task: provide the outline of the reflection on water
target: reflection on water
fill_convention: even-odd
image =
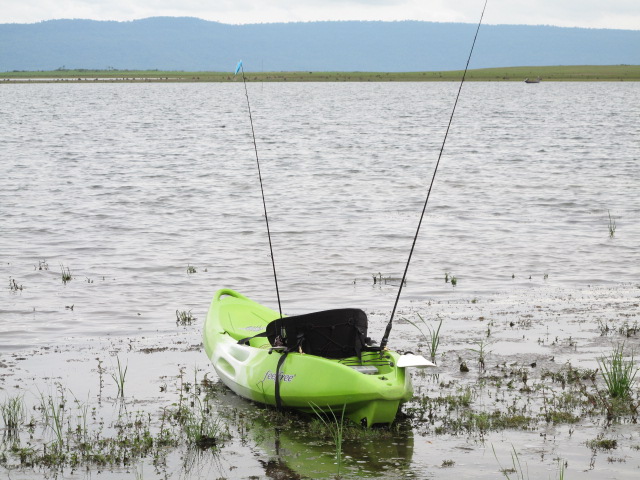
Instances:
[[[233,431],[237,442],[255,446],[260,452],[260,462],[267,478],[276,479],[312,478],[316,479],[351,478],[405,478],[413,476],[411,466],[413,458],[414,434],[408,423],[400,421],[392,427],[366,430],[347,421],[344,425],[342,445],[342,461],[340,467],[337,462],[335,442],[320,420],[314,417],[291,411],[277,412],[271,408],[261,406],[232,394],[221,396],[216,393],[219,413]],[[219,384],[218,391],[226,392],[226,387]]]
[[[171,329],[176,310],[190,310],[202,319],[215,289],[231,287],[273,308],[276,302],[243,89],[240,84],[62,84],[0,85],[3,160],[0,164],[0,282],[15,281],[23,290],[0,289],[0,349],[11,352],[28,345],[49,345],[67,337],[146,334]],[[539,286],[605,285],[638,280],[640,260],[640,169],[637,120],[640,114],[640,85],[621,83],[543,83],[532,89],[525,84],[473,83],[465,84],[399,309],[407,309],[412,301],[446,301],[454,294],[464,297]],[[380,333],[396,292],[394,286],[373,284],[372,275],[400,277],[457,87],[453,84],[349,84],[249,84],[284,310],[289,314],[324,308],[358,306],[372,314],[372,334]],[[608,235],[608,211],[618,224],[614,238]],[[456,288],[444,282],[445,271],[458,278]],[[72,281],[61,282],[61,268],[70,268]],[[49,270],[36,268],[45,259]]]

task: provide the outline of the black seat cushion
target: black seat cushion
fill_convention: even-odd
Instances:
[[[280,322],[284,344],[288,351],[296,351],[300,349],[305,353],[335,359],[355,356],[360,357],[362,351],[367,345],[367,331],[368,323],[366,313],[360,309],[348,308],[315,312],[307,314],[282,318],[268,323],[266,331],[267,337],[272,346],[276,346],[276,341],[278,322]]]

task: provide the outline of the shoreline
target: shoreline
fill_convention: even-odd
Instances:
[[[221,83],[238,81],[242,78],[230,72],[196,72],[145,70],[100,70],[78,69],[76,70],[28,71],[0,72],[0,84],[25,83],[57,83],[61,82],[82,83],[92,82],[99,83],[138,83],[152,82],[165,83],[206,82]],[[532,67],[511,67],[468,70],[465,81],[494,82],[522,82],[526,79],[541,79],[541,82],[565,82],[588,81],[602,82],[611,81],[640,81],[640,65],[615,65],[611,66],[554,66]],[[427,82],[460,81],[463,71],[405,72],[245,72],[246,82]]]

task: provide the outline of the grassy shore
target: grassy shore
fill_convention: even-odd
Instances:
[[[0,82],[59,82],[63,81],[90,82],[227,82],[237,80],[231,72],[194,72],[147,70],[143,71],[127,70],[96,70],[81,69],[77,70],[31,71],[8,72],[0,73]],[[542,81],[640,81],[640,65],[614,65],[610,66],[555,66],[533,67],[511,67],[468,70],[466,80],[471,81],[522,81],[526,78],[535,79],[539,77]],[[264,82],[349,82],[426,81],[459,81],[463,71],[420,72],[307,72],[246,72],[247,81]]]

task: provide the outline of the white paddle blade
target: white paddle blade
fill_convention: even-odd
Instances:
[[[424,357],[420,355],[408,354],[404,354],[399,357],[397,364],[398,367],[416,367],[421,368],[432,367],[436,367],[436,365]]]

